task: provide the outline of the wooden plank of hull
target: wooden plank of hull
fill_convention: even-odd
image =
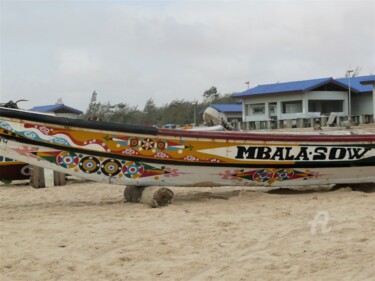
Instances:
[[[294,135],[288,134],[275,134],[192,132],[151,128],[113,124],[98,124],[97,122],[73,121],[63,118],[46,117],[35,114],[16,112],[15,117],[7,110],[0,109],[0,154],[9,157],[68,174],[72,174],[92,180],[131,185],[245,185],[288,186],[342,183],[375,182],[374,174],[375,156],[375,134]]]

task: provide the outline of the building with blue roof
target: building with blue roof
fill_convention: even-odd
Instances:
[[[372,86],[361,82],[374,80],[375,75],[363,76],[335,79],[331,77],[289,82],[259,85],[240,93],[235,94],[234,98],[242,100],[242,118],[249,129],[249,123],[269,121],[271,120],[276,121],[316,118],[333,114],[337,116],[349,116],[371,115],[373,119],[374,109],[374,95]]]
[[[210,108],[211,107],[216,110],[219,114],[219,117],[223,119],[226,122],[231,124],[235,127],[238,122],[242,122],[242,104],[211,104]]]
[[[228,113],[242,113],[242,104],[211,104],[211,106],[219,112]]]
[[[36,106],[30,109],[31,111],[35,111],[40,112],[53,114],[60,117],[73,118],[79,118],[80,116],[83,112],[77,109],[68,106],[62,103],[57,103],[52,105]]]

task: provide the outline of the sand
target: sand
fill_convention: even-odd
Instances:
[[[82,181],[69,181],[68,185],[37,190],[25,185],[0,186],[1,244],[0,280],[230,280],[375,280],[375,193],[364,193],[345,188],[329,192],[324,188],[316,192],[289,192],[272,194],[263,192],[260,188],[172,188],[176,195],[173,204],[163,208],[154,209],[141,204],[123,202],[123,187]],[[312,222],[315,218],[321,222],[314,228]]]

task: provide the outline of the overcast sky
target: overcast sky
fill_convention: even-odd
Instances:
[[[163,105],[175,99],[195,100],[202,101],[202,93],[214,85],[221,94],[243,91],[247,89],[246,81],[250,81],[250,87],[263,84],[327,77],[342,77],[348,68],[361,67],[360,75],[375,74],[375,0],[355,0],[345,1],[335,0],[313,1],[296,0],[252,1],[118,1],[7,1],[1,0],[1,61],[0,102],[21,99],[29,99],[20,106],[27,109],[37,105],[54,104],[60,96],[65,104],[84,111],[87,107],[93,91],[97,91],[99,101],[115,103],[124,102],[142,109],[149,98],[153,98],[157,105]]]

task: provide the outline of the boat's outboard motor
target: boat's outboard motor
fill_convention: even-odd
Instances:
[[[219,112],[215,109],[211,107],[208,107],[203,113],[203,120],[206,124],[208,126],[212,126],[221,125],[221,120]]]

